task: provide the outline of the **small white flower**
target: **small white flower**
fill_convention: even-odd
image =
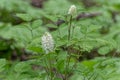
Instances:
[[[71,5],[71,7],[69,9],[68,14],[72,15],[76,13],[76,6],[75,5]]]
[[[42,43],[41,41],[43,49],[45,50],[46,54],[53,51],[54,47],[54,42],[51,34],[47,32],[42,36],[41,40],[42,38]]]

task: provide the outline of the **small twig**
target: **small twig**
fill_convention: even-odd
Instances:
[[[76,18],[77,21],[84,18],[91,18],[101,15],[101,13],[100,12],[97,12],[93,13],[83,13],[79,14]]]

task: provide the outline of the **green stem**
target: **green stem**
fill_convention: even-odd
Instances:
[[[52,67],[51,62],[51,58],[50,54],[48,54],[48,58],[49,66],[50,78],[50,80],[54,80],[52,78]]]
[[[74,33],[75,25],[74,27],[73,25],[72,34],[72,39],[74,35]]]
[[[61,38],[61,33],[59,27],[58,28],[58,33]]]
[[[31,28],[30,32],[31,30],[32,40],[34,36],[33,35],[33,30]]]
[[[70,62],[71,56],[68,56],[68,58],[66,68],[66,80],[68,80],[69,70],[69,68],[70,64],[69,66]],[[68,53],[68,55],[69,55],[69,54]]]
[[[72,24],[72,16],[71,14],[70,18],[68,31],[68,40],[69,42],[71,38],[71,34]]]
[[[49,68],[47,64],[47,60],[46,59],[44,60],[45,66],[45,70],[47,74],[49,79],[50,79],[49,74],[50,76],[49,72]]]
[[[71,57],[69,50],[69,45],[67,49],[67,53],[69,56],[67,58],[65,71],[65,79],[63,80],[68,80],[69,69],[69,65]],[[72,26],[72,14],[70,17],[68,30],[68,42],[70,42],[71,38]]]

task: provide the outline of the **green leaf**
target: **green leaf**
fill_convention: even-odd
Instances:
[[[96,63],[97,62],[90,60],[92,61],[83,61],[82,64],[86,66],[90,69],[94,69],[93,68]]]
[[[105,47],[101,47],[98,51],[99,54],[104,55],[108,54],[110,52],[110,48],[106,46]]]
[[[15,15],[25,21],[31,21],[32,20],[32,16],[28,14],[17,14]]]
[[[33,29],[41,26],[42,25],[42,21],[40,20],[35,20],[34,22],[33,20],[32,27]]]
[[[1,72],[5,69],[4,65],[5,66],[7,62],[6,61],[5,59],[0,59],[0,72]]]
[[[87,27],[86,26],[82,26],[80,30],[83,34],[86,34],[87,32]]]
[[[28,46],[28,48],[27,46],[28,50],[38,53],[42,53],[43,51],[44,50],[40,47],[34,46]]]
[[[32,69],[31,68],[30,64],[29,64],[26,62],[19,62],[21,63],[17,63],[14,68],[15,71],[19,73],[26,72],[27,72]]]

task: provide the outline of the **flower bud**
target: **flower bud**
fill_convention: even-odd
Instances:
[[[69,9],[68,14],[73,15],[76,13],[76,6],[75,5],[71,5],[71,7]]]
[[[42,36],[41,40],[42,40],[41,44],[42,42],[42,46],[46,53],[46,54],[53,51],[54,47],[54,42],[51,34],[47,32]]]

